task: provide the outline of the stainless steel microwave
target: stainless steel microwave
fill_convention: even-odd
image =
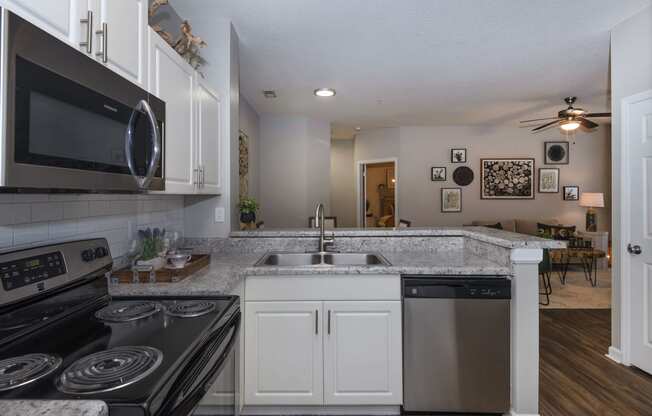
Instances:
[[[133,192],[164,189],[164,162],[165,103],[106,67],[5,9],[3,16],[4,29],[2,43],[6,58],[3,73],[5,85],[5,126],[1,158],[0,191],[19,190],[89,192]]]

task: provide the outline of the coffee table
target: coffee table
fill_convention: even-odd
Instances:
[[[581,265],[582,265],[586,280],[590,282],[593,287],[597,286],[597,260],[606,257],[606,252],[602,250],[591,248],[565,248],[561,249],[550,249],[550,256],[553,263],[561,265],[561,270],[558,271],[562,285],[566,283],[566,277],[568,269],[572,259],[578,259]]]

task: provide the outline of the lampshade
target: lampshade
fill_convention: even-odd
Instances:
[[[583,207],[601,208],[604,207],[604,197],[603,193],[590,193],[586,192],[581,194],[579,202],[579,205]]]

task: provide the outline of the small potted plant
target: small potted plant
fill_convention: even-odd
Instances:
[[[165,229],[154,228],[154,229],[147,228],[147,229],[138,231],[138,238],[137,243],[140,247],[140,255],[137,262],[137,265],[152,266],[154,270],[162,269],[165,265],[165,255],[167,251],[168,244],[165,238]]]
[[[246,197],[242,199],[239,204],[240,216],[240,220],[243,229],[246,228],[251,228],[255,227],[256,217],[256,213],[259,209],[259,205],[255,199]]]

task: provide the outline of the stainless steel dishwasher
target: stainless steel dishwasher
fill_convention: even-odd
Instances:
[[[403,343],[404,399],[403,412],[504,413],[510,409],[510,315],[511,281],[505,278],[483,277],[445,277],[423,276],[403,276],[403,308],[404,330]]]

